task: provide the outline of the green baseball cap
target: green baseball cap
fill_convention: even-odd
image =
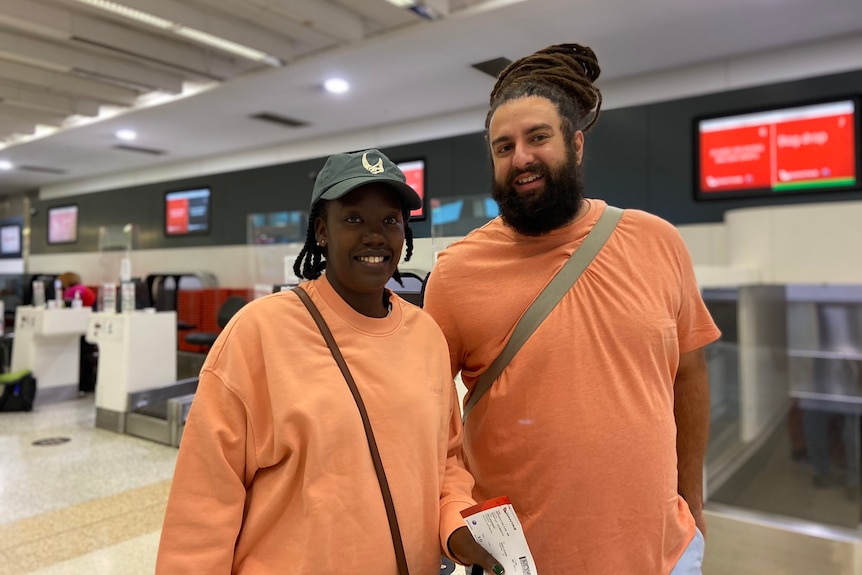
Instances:
[[[413,188],[408,185],[402,170],[377,149],[369,149],[364,151],[330,155],[314,182],[311,202],[312,206],[320,200],[337,200],[360,186],[376,183],[386,184],[396,191],[403,206],[411,210],[422,208],[422,200]]]

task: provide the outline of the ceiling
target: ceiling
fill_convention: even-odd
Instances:
[[[117,0],[122,6],[154,16],[148,24],[94,6],[107,0],[0,0],[0,143],[0,161],[11,162],[15,168],[0,172],[0,196],[27,192],[48,185],[324,137],[485,106],[494,79],[471,65],[499,58],[514,59],[553,43],[578,42],[594,47],[603,70],[601,82],[862,31],[862,0],[445,0],[422,0],[427,12],[396,7],[385,0]],[[260,51],[257,61],[201,42],[202,32]],[[352,91],[339,95],[326,94],[321,83],[332,74],[349,80]],[[134,129],[139,135],[133,142],[119,142],[114,133],[121,128]],[[277,115],[300,124],[292,126],[256,119],[255,114]]]

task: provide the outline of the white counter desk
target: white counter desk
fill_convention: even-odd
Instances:
[[[91,312],[91,308],[51,308],[27,306],[16,307],[15,318],[14,339],[12,349],[11,371],[30,369],[37,381],[37,393],[35,401],[37,405],[41,402],[77,397],[79,381],[80,337],[86,333]]]
[[[176,312],[135,311],[124,313],[92,313],[85,341],[98,345],[99,351],[96,391],[96,427],[125,432],[129,393],[172,384],[176,382],[177,335]]]

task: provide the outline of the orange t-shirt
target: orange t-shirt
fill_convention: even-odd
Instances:
[[[505,495],[510,498],[522,522],[541,575],[584,573],[591,575],[669,574],[695,532],[694,522],[686,504],[677,493],[676,428],[673,411],[673,387],[680,355],[718,339],[719,333],[701,299],[687,250],[676,230],[664,220],[640,211],[628,209],[609,240],[574,286],[528,340],[467,419],[464,434],[465,460],[476,481],[474,496],[479,500]],[[603,201],[589,200],[589,210],[579,221],[540,237],[521,237],[498,218],[441,252],[426,289],[425,308],[441,325],[449,343],[453,373],[461,372],[469,397],[477,378],[501,352],[519,318],[583,240],[607,205]]]

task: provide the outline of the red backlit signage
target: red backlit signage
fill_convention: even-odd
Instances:
[[[210,215],[210,188],[201,188],[197,189],[169,192],[165,196],[165,233],[169,236],[178,236],[190,234],[200,234],[209,232]]]
[[[48,244],[58,244],[73,243],[77,241],[77,230],[78,208],[76,205],[53,207],[48,209]]]
[[[397,164],[404,174],[407,184],[412,187],[423,201],[423,207],[411,211],[410,216],[411,221],[421,220],[425,219],[424,200],[425,170],[424,160],[411,161],[401,162]]]
[[[188,198],[175,198],[166,200],[166,233],[169,235],[184,234],[188,232]]]
[[[777,110],[702,120],[698,123],[699,149],[698,197],[770,194],[787,191],[812,190],[854,187],[858,183],[857,164],[856,104],[853,99]]]

